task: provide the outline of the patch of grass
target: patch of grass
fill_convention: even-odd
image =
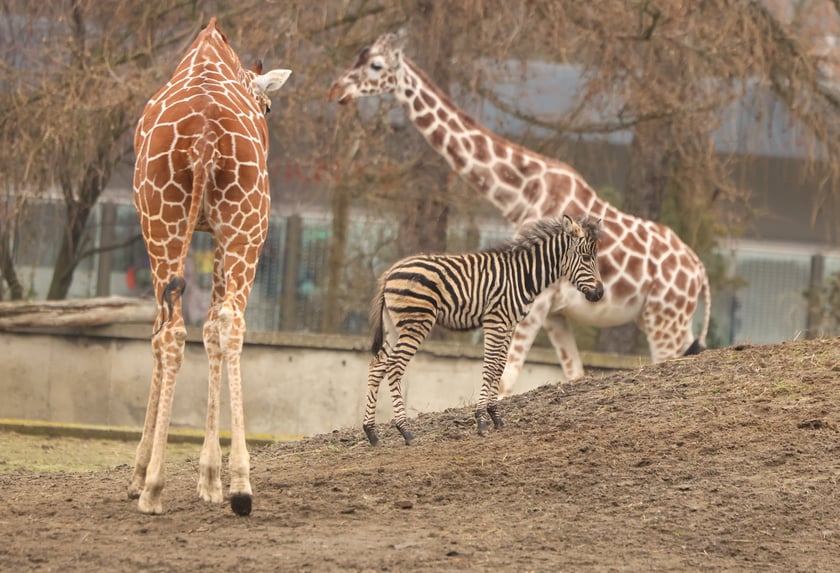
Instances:
[[[130,441],[30,435],[4,431],[0,435],[0,473],[22,469],[26,469],[36,472],[59,472],[78,473],[113,468],[122,464],[133,465],[137,442]],[[183,462],[191,458],[197,458],[200,451],[200,445],[187,443],[169,443],[165,454],[167,461]]]
[[[786,394],[790,394],[794,392],[794,390],[789,384],[783,383],[778,383],[772,388],[771,393],[775,396]]]

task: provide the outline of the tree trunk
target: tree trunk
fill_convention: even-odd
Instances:
[[[17,302],[0,302],[0,330],[27,328],[40,328],[94,326],[116,323],[141,323],[151,325],[154,321],[157,310],[155,302],[123,297],[103,297],[105,298],[82,299],[65,301]]]
[[[628,174],[622,208],[626,212],[648,220],[659,221],[671,162],[671,155],[668,150],[668,126],[659,122],[648,122],[637,125],[630,148],[630,169]],[[639,351],[639,329],[633,322],[624,325],[600,330],[596,342],[596,349],[602,352],[632,354]]]
[[[401,222],[398,235],[398,249],[401,257],[409,256],[414,254],[430,252],[445,252],[448,221],[448,205],[439,199],[436,190],[446,184],[445,173],[433,179],[439,181],[437,185],[425,177],[415,189],[418,197],[408,205],[409,209],[406,213]]]
[[[398,238],[398,249],[401,257],[423,252],[445,252],[446,246],[449,205],[447,186],[450,170],[448,166],[426,142],[422,142],[421,160],[416,163],[410,177],[415,184],[412,195],[414,199],[401,223]],[[448,8],[443,0],[430,0],[418,2],[418,14],[423,23],[421,28],[428,31],[428,49],[419,54],[419,63],[431,76],[437,85],[448,87],[451,81],[450,68],[453,49],[452,38],[445,23]]]
[[[112,165],[109,155],[110,148],[100,147],[96,160],[88,166],[79,184],[78,201],[74,198],[72,181],[66,181],[62,183],[65,199],[67,218],[63,235],[47,296],[48,301],[65,299],[72,283],[74,272],[81,259],[82,240],[90,214],[97,202],[110,176]]]
[[[23,298],[23,286],[20,282],[16,272],[12,255],[11,248],[12,243],[11,236],[13,226],[7,221],[0,221],[0,276],[8,287],[10,300],[19,300]],[[4,298],[4,289],[0,285],[0,301]]]
[[[91,210],[90,206],[74,203],[70,203],[67,208],[67,221],[56,260],[50,285],[47,295],[47,300],[60,300],[65,299],[72,283],[75,269],[79,262],[79,251],[81,242]]]
[[[333,333],[340,332],[342,320],[340,298],[340,292],[345,264],[349,218],[349,191],[340,181],[332,188],[332,236],[330,242],[327,265],[327,281],[324,302],[321,328],[323,332]]]

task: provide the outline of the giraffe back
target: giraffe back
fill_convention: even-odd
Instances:
[[[240,187],[267,192],[266,160],[268,148],[268,134],[262,101],[254,95],[252,84],[255,73],[245,70],[223,33],[217,27],[214,19],[197,37],[169,80],[149,101],[138,124],[135,136],[135,149],[138,163],[135,175],[135,189],[143,184],[143,178],[148,177],[149,182],[164,193],[181,194],[191,189],[192,167],[203,154],[193,151],[204,137],[217,149],[211,158],[218,164],[216,170],[227,175],[236,174]],[[228,188],[232,181],[218,181],[219,188]]]

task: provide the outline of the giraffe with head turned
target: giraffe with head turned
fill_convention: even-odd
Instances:
[[[700,258],[668,227],[621,212],[599,197],[573,168],[557,160],[543,156],[494,134],[456,106],[402,51],[400,40],[393,34],[385,34],[370,46],[362,50],[353,66],[342,74],[330,87],[329,100],[344,104],[359,97],[391,93],[430,145],[446,160],[451,168],[492,204],[517,228],[538,219],[565,214],[603,219],[597,259],[606,292],[600,302],[590,303],[565,280],[556,283],[536,300],[529,314],[516,328],[501,383],[501,394],[509,394],[518,377],[526,354],[542,325],[558,354],[566,380],[572,381],[584,375],[577,344],[566,320],[598,327],[616,326],[635,321],[647,336],[653,363],[703,350],[710,317],[710,292],[707,274]],[[693,337],[692,320],[702,294],[704,301],[704,321],[699,339]]]
[[[150,262],[155,295],[160,305],[152,336],[153,373],[143,432],[137,451],[129,491],[143,513],[158,514],[163,512],[161,496],[165,480],[164,461],[176,376],[183,359],[186,334],[180,299],[185,287],[184,264],[194,230],[211,232],[214,242],[213,286],[210,307],[203,328],[203,340],[209,363],[209,385],[205,435],[199,462],[198,494],[203,500],[218,503],[223,500],[219,435],[219,406],[223,363],[227,366],[231,413],[230,505],[238,515],[250,515],[252,503],[249,460],[245,439],[240,360],[246,326],[244,314],[260,254],[268,230],[270,196],[267,171],[268,131],[264,115],[270,108],[269,94],[282,86],[292,72],[280,69],[261,74],[262,69],[246,70],[213,17],[196,38],[169,81],[147,104],[135,132],[134,200]]]

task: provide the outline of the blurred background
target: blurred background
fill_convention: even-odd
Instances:
[[[214,15],[245,66],[261,60],[267,69],[288,67],[295,73],[274,98],[269,121],[272,220],[246,316],[249,331],[367,334],[367,315],[377,276],[398,258],[422,251],[461,251],[495,244],[512,237],[513,229],[494,208],[458,178],[422,138],[392,97],[367,98],[342,107],[326,102],[328,86],[383,32],[400,32],[405,38],[405,53],[465,110],[498,135],[575,167],[601,196],[627,212],[668,224],[703,258],[712,280],[712,325],[708,345],[776,342],[801,336],[840,335],[840,2],[827,0],[708,1],[684,0],[557,0],[251,1],[238,2],[94,0],[34,2],[11,0],[0,3],[0,300],[150,296],[148,263],[132,201],[133,133],[144,104],[167,80],[201,27]],[[200,324],[209,302],[213,248],[208,235],[196,234],[189,256],[184,310],[189,324]],[[645,341],[632,327],[606,330],[577,329],[581,349],[647,354]],[[438,337],[475,339],[475,335],[439,333]]]

